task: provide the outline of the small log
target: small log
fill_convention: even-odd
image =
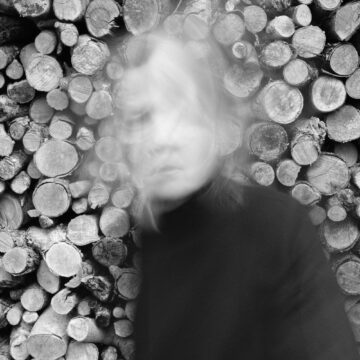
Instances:
[[[47,15],[50,11],[51,7],[51,1],[49,0],[37,0],[36,5],[35,7],[34,4],[31,0],[14,0],[14,6],[21,17],[25,17],[38,18],[38,17]]]
[[[68,175],[75,169],[78,164],[79,160],[79,156],[75,147],[69,142],[55,139],[51,139],[46,142],[44,142],[36,152],[34,156],[35,165],[43,175],[50,177],[64,176]]]
[[[89,208],[89,206],[87,198],[84,197],[73,201],[71,207],[75,214],[76,213],[78,215],[84,214]]]
[[[135,340],[132,338],[123,338],[116,336],[115,335],[113,343],[118,349],[121,353],[125,360],[134,360],[135,358]]]
[[[260,123],[255,123],[247,128],[246,132],[244,136],[245,140],[245,145],[249,152],[254,155],[258,157],[261,161],[270,161],[278,159],[285,151],[288,146],[288,137],[286,132],[284,128],[280,125],[274,123],[266,122]]]
[[[259,69],[260,65],[257,52],[253,44],[247,41],[243,40],[234,43],[231,48],[231,54],[230,56],[234,57],[236,59],[241,59],[242,61],[242,66],[247,69],[253,69],[251,70]]]
[[[133,187],[133,186],[128,183],[124,183],[114,190],[111,195],[111,201],[114,206],[118,208],[127,208],[131,203],[135,195],[135,191]]]
[[[129,300],[131,301],[127,301],[125,307],[125,314],[128,319],[133,322],[135,321],[136,312],[137,306],[137,301],[135,300]]]
[[[66,355],[66,360],[98,360],[99,358],[99,352],[98,348],[95,344],[88,342],[83,342],[71,341],[69,344]]]
[[[120,306],[117,306],[113,308],[112,314],[115,319],[121,319],[126,317],[124,308]]]
[[[110,115],[113,111],[112,98],[109,92],[104,90],[100,90],[98,91],[94,91],[91,95],[86,105],[86,114],[91,117],[98,120],[102,119]]]
[[[289,17],[285,15],[275,16],[271,21],[269,21],[266,27],[266,32],[271,38],[276,39],[283,39],[290,38],[295,32],[295,26],[293,20]]]
[[[308,26],[311,24],[312,20],[312,14],[310,9],[308,5],[304,4],[298,4],[300,5],[293,6],[289,8],[286,12],[286,13],[293,21],[296,26],[305,27],[303,26]]]
[[[56,49],[57,43],[57,37],[55,32],[51,30],[42,30],[36,37],[34,41],[34,44],[37,51],[42,54],[46,55],[50,54]]]
[[[4,75],[1,73],[0,74],[0,89],[4,87],[6,82]]]
[[[312,205],[308,213],[310,218],[310,219],[314,226],[317,226],[321,224],[326,218],[327,217],[326,212],[324,208],[318,205]]]
[[[88,180],[78,180],[80,181],[76,181],[69,184],[69,189],[72,197],[75,198],[79,198],[84,196],[87,195],[91,187],[91,182]]]
[[[133,324],[132,322],[126,319],[121,319],[114,322],[114,330],[116,335],[124,338],[128,337],[133,334],[134,329]]]
[[[360,295],[360,284],[358,276],[360,272],[360,261],[358,257],[354,255],[349,255],[342,258],[334,264],[336,280],[342,292],[347,295]]]
[[[109,267],[111,265],[121,266],[125,261],[128,254],[127,248],[123,241],[118,238],[107,237],[103,237],[98,241],[92,244],[92,254],[95,260],[105,267]]]
[[[356,99],[360,99],[360,85],[359,87],[360,81],[360,69],[356,69],[346,80],[345,84],[345,88],[347,93],[351,98]]]
[[[34,123],[35,122],[30,122],[28,129],[22,138],[22,142],[24,149],[27,154],[32,154],[38,150],[41,145],[48,136],[49,135],[48,131],[48,127],[46,125]]]
[[[106,162],[117,162],[121,161],[123,156],[122,155],[121,146],[117,138],[116,138],[112,136],[106,136],[102,137],[96,142],[95,147],[95,152],[97,156],[101,161]]]
[[[17,302],[9,309],[6,315],[6,318],[9,324],[13,326],[14,326],[18,325],[21,321],[24,310],[20,302]]]
[[[321,193],[313,186],[308,182],[306,181],[297,181],[291,190],[291,196],[301,203],[302,204],[306,206],[311,206],[317,203],[321,200]]]
[[[72,65],[76,71],[86,75],[92,75],[103,68],[110,56],[110,52],[108,46],[104,43],[93,38],[85,34],[79,36],[78,42],[72,50],[71,61]]]
[[[344,252],[352,248],[356,243],[359,238],[360,234],[358,227],[356,223],[352,218],[348,216],[345,220],[339,222],[335,222],[327,219],[322,223],[320,229],[321,239],[326,249],[331,253],[340,252]]]
[[[7,288],[11,289],[23,283],[24,278],[19,276],[15,277],[9,273],[4,269],[3,262],[2,258],[0,258],[0,285],[3,289]],[[17,301],[20,299],[13,299],[11,300]]]
[[[68,335],[76,341],[84,343],[88,342],[95,343],[99,343],[108,345],[112,344],[113,338],[113,330],[100,328],[96,323],[94,319],[88,317],[78,316],[72,318],[69,322],[66,330]]]
[[[331,221],[336,222],[342,221],[346,219],[347,215],[347,211],[340,200],[336,195],[334,195],[326,199],[325,207],[327,214],[327,216]]]
[[[54,89],[52,90],[51,90],[47,93],[46,98],[48,105],[54,109],[60,111],[65,110],[69,105],[69,100],[66,92],[65,92],[60,89]]]
[[[93,90],[93,86],[91,81],[89,77],[84,75],[79,75],[70,79],[67,90],[69,95],[72,100],[80,104],[87,102],[91,95]]]
[[[6,252],[2,259],[3,266],[6,271],[11,274],[15,276],[20,276],[35,271],[40,262],[39,254],[29,247],[14,247]]]
[[[344,76],[348,76],[352,74],[357,68],[359,64],[359,56],[355,46],[350,43],[336,43],[338,44],[328,46],[325,50],[324,54],[329,70],[336,74]]]
[[[87,297],[83,299],[77,304],[77,311],[78,315],[83,316],[89,316],[91,313],[91,309],[89,305],[90,299],[91,298]]]
[[[119,173],[118,169],[118,165],[115,163],[108,163],[104,162],[106,163],[102,163],[99,170],[99,175],[102,181],[109,182],[111,183],[115,182],[118,178]]]
[[[283,71],[283,77],[286,82],[290,85],[297,87],[303,87],[318,76],[318,72],[317,69],[311,66],[306,62],[299,58],[291,60],[284,66]]]
[[[22,321],[27,324],[32,325],[38,320],[39,316],[39,314],[37,312],[33,311],[24,311],[23,315],[22,316]]]
[[[49,134],[50,134],[52,138],[60,140],[65,140],[71,137],[75,123],[69,114],[68,114],[64,112],[57,112],[53,117],[49,126]]]
[[[36,283],[34,283],[27,287],[23,293],[20,300],[22,305],[25,310],[32,311],[39,311],[44,308],[47,304],[49,300],[49,297],[47,292],[41,287]]]
[[[68,337],[66,333],[66,329],[69,319],[67,315],[60,315],[54,312],[50,305],[40,316],[38,320],[34,325],[27,340],[27,347],[30,354],[32,357],[40,359],[54,360],[66,354],[68,342]]]
[[[51,306],[55,312],[59,314],[64,315],[68,314],[75,308],[79,301],[79,299],[78,295],[71,290],[66,288],[64,288],[52,297],[51,302]]]
[[[79,34],[78,30],[75,24],[56,21],[53,28],[57,29],[59,36],[61,42],[66,46],[71,47],[75,46],[78,40]]]
[[[332,77],[326,76],[319,76],[311,85],[311,89],[310,98],[313,105],[315,109],[321,112],[331,112],[339,108],[344,104],[346,97],[346,92],[345,87],[342,81],[338,79]]]
[[[41,260],[40,264],[37,270],[36,276],[38,284],[46,291],[51,294],[53,294],[57,293],[60,289],[60,280],[59,276],[52,273],[44,260]]]
[[[266,12],[260,7],[256,5],[249,5],[251,6],[246,6],[243,11],[244,20],[246,29],[251,33],[256,34],[264,30],[267,24],[268,19],[267,16]]]
[[[31,326],[22,321],[18,326],[12,328],[10,336],[10,354],[12,359],[19,360],[25,360],[29,358],[29,353],[27,347],[27,341],[30,334]]]
[[[109,206],[104,208],[101,214],[99,222],[99,226],[102,232],[105,236],[120,237],[124,236],[129,230],[130,226],[129,217],[126,211],[122,209],[117,208],[113,206]]]
[[[336,40],[347,41],[353,36],[360,26],[360,17],[356,16],[360,13],[360,2],[356,1],[353,1],[342,6],[334,12],[329,23],[329,28],[331,33]]]
[[[27,167],[27,170],[26,170],[29,176],[33,179],[41,179],[39,178],[43,176],[37,168],[33,160],[34,159],[31,159]]]
[[[93,299],[95,300],[91,300],[89,304],[91,308],[94,313],[96,324],[101,327],[106,328],[110,325],[112,318],[111,320],[112,314],[110,308],[99,302],[100,301]]]
[[[215,24],[213,26],[213,34],[216,40],[221,44],[227,46],[232,44],[237,41],[241,39],[245,32],[245,24],[241,17],[234,13],[227,13],[221,14],[217,17]]]
[[[21,81],[8,84],[7,89],[7,94],[10,99],[18,103],[19,104],[24,104],[29,102],[32,101],[35,96],[35,91],[33,87],[31,87],[27,80],[21,80]]]
[[[17,194],[22,194],[26,192],[29,188],[31,184],[31,179],[29,175],[24,171],[21,171],[20,173],[15,176],[12,180],[10,184],[10,187],[13,192]]]
[[[17,197],[9,193],[5,193],[0,196],[0,224],[6,228],[11,230],[15,230],[20,228],[20,226],[24,224],[27,220],[26,212],[29,205],[26,198]]]
[[[8,130],[8,132],[12,139],[17,140],[21,140],[25,133],[30,123],[30,120],[28,116],[23,116],[25,117],[18,117],[11,121]],[[9,155],[11,154],[6,154]]]
[[[36,209],[42,214],[49,217],[58,217],[62,215],[69,209],[71,202],[71,196],[68,185],[68,180],[61,179],[55,178],[48,178],[41,181],[35,188],[33,192],[32,197],[33,203]]]
[[[92,187],[89,192],[88,197],[88,201],[90,208],[94,210],[95,209],[102,207],[108,203],[110,196],[110,192],[108,187],[104,184],[100,182],[96,182]]]
[[[86,288],[91,292],[93,296],[102,302],[110,301],[114,298],[113,288],[113,284],[111,280],[107,276],[95,275],[89,275],[82,277],[81,282],[85,288]]]
[[[82,19],[85,13],[87,5],[88,6],[90,0],[65,0],[67,1],[59,0],[53,0],[53,10],[55,15],[57,19],[72,22]]]
[[[36,123],[41,124],[47,124],[51,119],[54,114],[55,110],[49,106],[46,100],[46,96],[41,96],[39,97],[38,97],[31,103],[29,111],[29,115],[32,120]]]
[[[102,37],[111,33],[111,29],[115,26],[114,20],[120,16],[120,8],[118,4],[113,0],[95,0],[90,2],[86,9],[85,18],[87,28],[90,34],[98,38]]]
[[[97,216],[93,215],[81,215],[72,219],[69,223],[67,229],[67,238],[73,243],[78,246],[83,246],[95,242],[99,240],[99,234],[98,236],[99,229]]]
[[[77,132],[76,135],[76,139],[75,143],[78,149],[82,151],[87,151],[91,149],[95,144],[96,142],[93,130],[86,127],[80,127]]]
[[[12,153],[14,146],[15,142],[8,134],[5,129],[4,124],[0,123],[0,156],[5,157],[3,156],[8,156]]]
[[[272,166],[271,165],[261,161],[254,161],[249,164],[246,170],[247,175],[253,180],[257,183],[263,186],[269,186],[274,183],[275,175],[274,170]]]
[[[25,68],[26,77],[30,85],[35,89],[39,91],[45,91],[47,92],[54,89],[58,87],[60,83],[60,80],[63,76],[63,71],[60,65],[56,59],[48,55],[34,55],[30,60],[27,66],[23,64]]]
[[[324,49],[326,40],[325,32],[317,26],[309,25],[310,26],[301,27],[296,30],[292,38],[292,44],[299,56],[305,58],[313,58],[320,55]]]
[[[270,82],[261,89],[253,102],[253,109],[254,113],[259,119],[266,120],[270,120],[280,124],[288,124],[296,120],[302,111],[304,102],[303,97],[299,89],[290,86],[282,80],[278,80]]]
[[[20,52],[19,57],[22,64],[25,70],[28,67],[32,59],[36,56],[41,55],[37,50],[33,41],[23,47]]]
[[[136,299],[139,293],[141,284],[141,278],[138,270],[134,268],[120,268],[113,265],[109,267],[110,274],[111,273],[115,280],[115,288],[117,292],[119,297],[125,300],[132,300]]]
[[[354,143],[348,142],[350,143],[345,143],[343,144],[339,143],[335,144],[334,149],[334,153],[344,160],[346,163],[348,167],[352,167],[357,162],[358,158],[358,152],[357,148]]]
[[[113,346],[105,346],[101,353],[101,359],[104,360],[117,360],[118,358],[118,354],[117,349]]]
[[[12,100],[6,95],[2,94],[1,96],[0,94],[0,122],[3,122],[11,120],[17,117],[19,117],[24,116],[28,114],[29,110],[28,106],[26,105],[19,104]]]
[[[0,46],[0,70],[3,69],[5,69],[15,58],[18,55],[19,51],[18,47],[14,45],[4,45]]]
[[[277,40],[269,43],[270,44],[265,45],[260,54],[260,60],[264,66],[270,69],[279,69],[284,66],[293,58],[294,54],[292,49],[290,45],[286,42],[281,40]]]
[[[24,74],[24,70],[23,67],[20,62],[16,59],[14,59],[6,68],[5,73],[8,78],[12,80],[17,80],[21,79]]]
[[[307,180],[324,195],[333,195],[337,191],[346,187],[350,180],[350,172],[345,162],[340,158],[334,154],[328,153],[322,153],[314,163],[307,168],[306,175]]]

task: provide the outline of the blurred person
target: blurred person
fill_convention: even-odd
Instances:
[[[343,307],[343,300],[334,276],[324,255],[316,229],[308,217],[307,209],[288,195],[267,187],[243,184],[232,180],[235,150],[241,146],[240,136],[241,122],[236,122],[236,107],[223,91],[219,80],[206,59],[196,59],[191,50],[180,41],[153,34],[148,36],[146,54],[142,62],[128,68],[116,88],[119,113],[119,138],[130,169],[143,201],[143,207],[137,218],[141,228],[143,280],[135,323],[136,360],[290,360],[354,360],[359,358],[353,335]]]

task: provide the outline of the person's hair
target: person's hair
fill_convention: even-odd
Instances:
[[[159,32],[143,35],[141,54],[131,62],[127,64],[125,71],[139,72],[147,66],[146,77],[141,85],[145,87],[148,82],[153,88],[160,87],[162,92],[169,96],[175,96],[177,102],[184,102],[186,107],[194,106],[201,117],[213,122],[219,154],[222,159],[221,163],[209,189],[220,201],[227,201],[223,195],[225,190],[235,202],[241,202],[242,198],[241,194],[233,189],[232,182],[235,174],[239,174],[244,157],[238,155],[247,121],[246,117],[242,115],[241,104],[228,93],[223,86],[223,66],[222,61],[226,61],[219,46],[210,40],[206,41],[185,43],[181,40],[171,38]],[[119,99],[115,105],[120,112],[126,101],[137,102],[136,94],[132,100],[122,90]],[[191,87],[196,84],[196,89]],[[181,88],[181,92],[177,92]]]

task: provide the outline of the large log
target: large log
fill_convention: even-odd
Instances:
[[[84,15],[87,7],[89,3],[89,0],[53,0],[53,8],[55,16],[60,20],[62,20],[71,22],[80,20]]]

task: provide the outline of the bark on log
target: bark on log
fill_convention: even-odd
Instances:
[[[8,130],[8,132],[12,139],[17,140],[21,140],[25,133],[30,123],[30,118],[27,116],[23,116],[25,117],[20,117],[16,118],[10,122]],[[6,154],[9,155],[11,154]]]
[[[121,266],[125,261],[128,254],[127,247],[124,243],[120,238],[107,237],[103,237],[92,245],[92,254],[95,260],[105,267],[109,267],[111,265]]]
[[[12,230],[20,229],[18,228],[22,225],[27,221],[27,217],[26,212],[28,209],[29,204],[27,198],[23,198],[15,196],[10,193],[5,193],[0,196],[0,224],[6,228]]]
[[[37,250],[38,252],[43,253],[49,250],[52,245],[60,242],[64,242],[66,239],[66,228],[62,225],[57,226],[50,229],[44,229],[34,226],[30,226],[26,231],[27,244]]]
[[[310,25],[305,27],[301,27],[296,30],[292,38],[292,44],[295,49],[300,57],[307,58],[313,58],[320,55],[324,49],[326,40],[325,32],[317,26]]]
[[[118,354],[117,349],[113,346],[105,346],[101,353],[101,359],[104,360],[117,360],[118,358]]]
[[[15,58],[18,55],[19,51],[18,47],[13,45],[3,45],[1,46],[0,47],[0,69],[5,69]]]
[[[114,299],[113,284],[109,277],[100,275],[89,275],[82,277],[81,282],[85,288],[87,288],[91,292],[93,296],[102,302],[111,301]]]
[[[51,8],[51,1],[49,0],[38,0],[36,1],[36,5],[30,0],[14,0],[13,2],[16,9],[21,17],[27,17],[36,18],[42,16],[44,16],[48,14]]]
[[[306,206],[311,206],[317,203],[321,200],[321,193],[313,186],[308,182],[306,181],[297,181],[291,190],[291,196],[297,200],[302,204]]]
[[[3,122],[11,120],[17,117],[19,117],[24,116],[28,114],[29,110],[28,106],[26,105],[19,104],[12,100],[6,95],[2,94],[1,96],[0,94],[0,122]]]
[[[78,246],[83,246],[95,242],[99,240],[99,234],[98,236],[99,229],[97,216],[93,215],[81,215],[72,219],[69,223],[67,229],[67,238],[73,243]]]
[[[7,94],[10,99],[18,103],[19,104],[23,104],[28,103],[34,99],[35,95],[35,91],[33,87],[31,87],[27,80],[21,80],[21,81],[8,84],[7,89]]]
[[[26,132],[22,138],[22,142],[24,149],[24,151],[28,154],[32,154],[38,150],[41,145],[49,135],[48,128],[46,125],[34,123],[35,122],[30,122],[29,126]]]

